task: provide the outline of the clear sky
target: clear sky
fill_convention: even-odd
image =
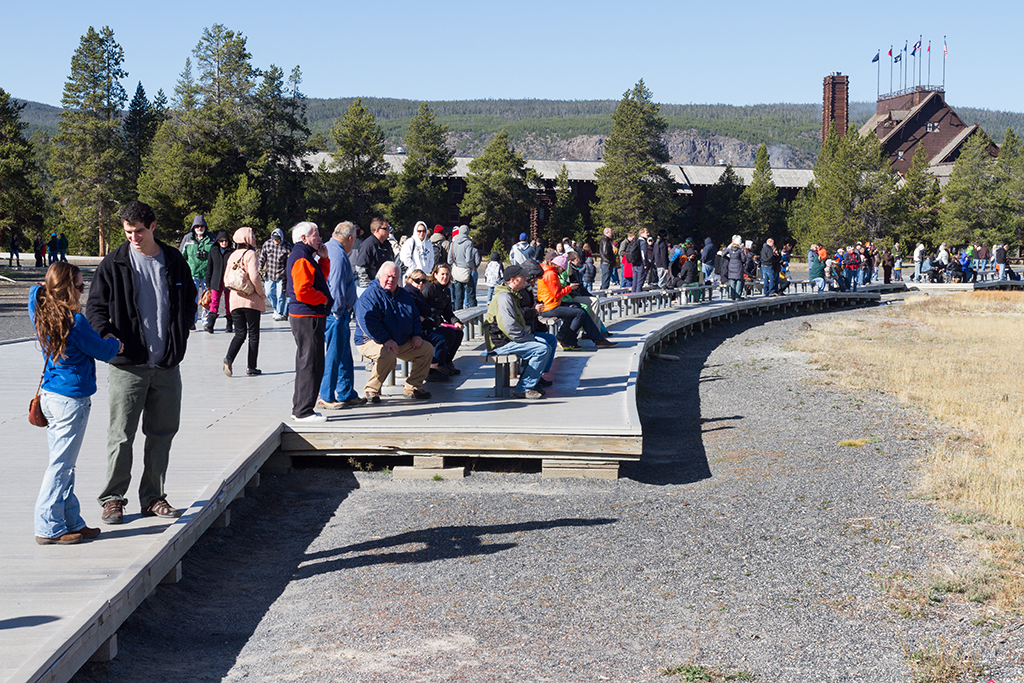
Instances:
[[[229,0],[147,2],[58,0],[7,3],[0,29],[0,86],[16,97],[59,106],[72,55],[89,26],[110,26],[125,52],[126,89],[130,97],[140,79],[151,98],[162,87],[168,95],[204,28],[219,23],[246,36],[255,67],[278,66],[287,73],[297,64],[303,72],[302,92],[311,97],[377,96],[419,100],[538,98],[543,99],[617,99],[642,77],[658,102],[749,104],[782,102],[820,103],[823,77],[834,70],[850,76],[851,101],[875,101],[877,70],[871,59],[881,48],[881,92],[889,91],[889,46],[932,40],[931,83],[942,84],[942,43],[945,35],[949,46],[945,80],[948,101],[953,105],[1022,112],[1024,108],[1021,68],[1011,52],[1021,48],[1024,4],[1009,0],[838,3],[748,0],[716,3],[652,0],[522,0],[512,3],[459,0],[333,0],[299,0],[290,3]],[[927,82],[928,60],[924,57],[922,79]]]

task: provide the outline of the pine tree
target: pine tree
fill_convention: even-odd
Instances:
[[[43,228],[43,216],[42,195],[40,190],[33,181],[37,171],[32,144],[23,136],[27,125],[20,117],[25,105],[12,99],[9,93],[0,88],[0,235],[3,239],[2,248],[7,249],[12,231],[16,232],[23,238],[30,232]],[[27,240],[22,239],[23,246],[27,246]]]
[[[371,111],[363,105],[361,98],[357,98],[331,129],[330,136],[336,146],[332,167],[335,172],[334,185],[346,201],[344,217],[366,227],[373,214],[382,212],[389,193],[389,167],[384,158],[385,147],[384,136]],[[336,220],[344,220],[339,216]]]
[[[91,26],[72,57],[71,72],[64,89],[59,126],[51,158],[51,170],[55,179],[55,192],[60,198],[65,222],[81,231],[87,246],[91,246],[94,233],[99,255],[107,253],[107,231],[117,225],[114,212],[123,192],[121,169],[123,152],[119,113],[128,97],[120,81],[128,75],[121,67],[125,57],[110,28],[105,26],[99,33]]]
[[[911,165],[904,177],[904,183],[897,191],[897,219],[895,241],[901,241],[906,245],[915,245],[919,242],[932,241],[938,228],[938,213],[939,194],[937,177],[928,172],[929,156],[923,145],[919,144],[915,150]]]
[[[535,170],[526,167],[525,159],[510,147],[507,133],[503,130],[488,143],[481,155],[470,162],[466,194],[459,206],[461,213],[469,218],[476,231],[475,241],[480,244],[487,244],[498,238],[507,240],[529,230],[532,209],[536,208],[536,197],[531,187],[541,185]]]
[[[418,220],[422,220],[429,225],[446,222],[448,218],[449,201],[447,191],[447,181],[455,169],[454,153],[447,144],[447,127],[437,122],[434,112],[426,103],[422,103],[416,115],[411,119],[405,139],[406,156],[402,170],[398,173],[391,194],[390,216],[394,223],[403,233]]]
[[[744,192],[744,187],[742,181],[733,169],[731,165],[727,165],[717,182],[709,188],[700,217],[701,235],[712,237],[715,244],[728,245],[733,235],[738,234],[749,237],[744,231],[745,223],[741,200]]]
[[[646,227],[654,231],[670,222],[678,207],[674,184],[663,165],[669,159],[667,148],[662,138],[667,126],[659,106],[652,101],[652,96],[641,78],[632,91],[625,92],[612,117],[613,126],[604,148],[604,165],[596,172],[598,203],[593,207],[596,226],[601,229],[609,227],[619,236]]]
[[[214,204],[207,217],[209,227],[212,232],[224,231],[232,236],[237,228],[244,226],[253,226],[259,222],[258,216],[261,203],[259,190],[250,186],[248,178],[243,175],[238,177],[236,186],[233,191],[220,191]]]
[[[136,196],[138,178],[141,172],[143,158],[148,154],[160,120],[161,113],[152,107],[140,80],[122,124],[122,131],[124,151],[123,171],[128,195]]]
[[[996,165],[1000,188],[1000,198],[1005,207],[1008,223],[1007,228],[1014,236],[1014,241],[1019,242],[1024,236],[1024,147],[1012,128],[1007,128],[1002,145],[1000,146]]]
[[[556,200],[552,210],[543,235],[547,240],[549,244],[560,240],[565,237],[572,237],[582,244],[586,237],[585,225],[581,215],[575,204],[574,197],[570,186],[567,168],[563,163],[560,173],[556,178]]]
[[[781,245],[780,224],[782,212],[778,197],[778,191],[774,183],[766,145],[761,144],[756,152],[755,165],[751,182],[742,193],[741,202],[745,216],[744,234],[757,243],[762,243],[767,237],[774,237]]]
[[[949,180],[943,191],[944,201],[940,209],[941,228],[938,237],[954,245],[961,245],[980,238],[990,242],[1008,241],[1013,236],[1004,196],[1000,189],[1001,184],[996,162],[988,151],[989,139],[982,132],[970,136],[962,147]]]

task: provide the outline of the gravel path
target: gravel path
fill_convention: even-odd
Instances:
[[[735,681],[911,681],[907,654],[943,636],[990,666],[982,681],[1024,681],[1024,656],[1019,617],[995,627],[981,607],[951,596],[917,599],[934,567],[960,568],[970,561],[945,518],[914,496],[914,460],[937,434],[937,424],[882,395],[835,389],[784,344],[803,324],[824,325],[833,315],[872,315],[850,311],[773,321],[745,330],[745,322],[719,327],[665,350],[682,361],[653,360],[642,377],[639,400],[645,435],[643,463],[624,467],[620,481],[542,480],[539,474],[479,472],[461,481],[393,481],[390,475],[311,467],[273,478],[234,504],[230,528],[209,531],[184,560],[184,581],[159,588],[119,632],[119,655],[112,663],[86,665],[75,681],[297,680],[302,681],[673,681],[660,670],[683,664],[706,666]],[[840,439],[871,437],[864,448],[837,447]]]

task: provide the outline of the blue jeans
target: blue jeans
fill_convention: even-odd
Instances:
[[[471,308],[478,305],[477,296],[477,291],[479,276],[479,271],[475,269],[471,269],[471,282],[466,297],[466,308]]]
[[[497,355],[518,355],[527,365],[520,374],[520,378],[515,388],[516,392],[524,392],[537,387],[541,374],[550,370],[553,360],[556,341],[554,336],[547,333],[535,333],[536,341],[532,341],[519,343],[511,342],[494,350]]]
[[[462,283],[452,279],[451,284],[451,290],[453,310],[460,310],[465,307],[465,303],[467,296],[466,290],[472,286],[471,283]]]
[[[847,288],[847,291],[856,292],[857,284],[857,270],[846,268],[844,271],[844,275]]]
[[[729,295],[731,300],[739,300],[743,298],[744,286],[744,279],[734,279],[728,281],[729,289]]]
[[[351,311],[340,312],[340,318],[333,315],[326,315],[325,340],[325,358],[324,371],[319,390],[319,397],[326,402],[339,402],[359,397],[354,388],[354,367],[350,341],[350,327]]]
[[[275,316],[282,317],[286,317],[287,299],[285,284],[285,280],[268,280],[264,283],[266,286],[266,292]]]
[[[763,290],[763,295],[768,296],[776,293],[776,279],[775,281],[776,274],[774,269],[762,266]]]
[[[82,529],[86,524],[80,514],[80,504],[74,492],[74,470],[84,437],[91,408],[91,397],[72,398],[41,389],[40,394],[41,409],[48,421],[46,432],[49,449],[49,462],[36,503],[34,527],[37,537],[52,538]]]
[[[196,287],[197,292],[196,303],[198,303],[201,296],[206,289],[205,278],[192,277],[193,281]],[[193,324],[197,324],[201,316],[205,319],[202,308],[197,306],[196,318]]]
[[[602,268],[601,287],[602,290],[607,290],[610,286],[612,279],[613,268],[606,264],[602,264]]]

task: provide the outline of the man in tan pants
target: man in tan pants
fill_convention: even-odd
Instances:
[[[358,299],[355,308],[356,327],[355,338],[357,349],[362,355],[374,361],[373,369],[365,386],[364,394],[369,403],[379,403],[381,387],[395,366],[397,359],[409,361],[412,365],[404,387],[405,396],[418,400],[430,399],[431,394],[421,388],[428,374],[434,347],[421,338],[421,323],[417,307],[410,294],[398,286],[398,271],[395,262],[386,262],[379,268],[376,277]]]

